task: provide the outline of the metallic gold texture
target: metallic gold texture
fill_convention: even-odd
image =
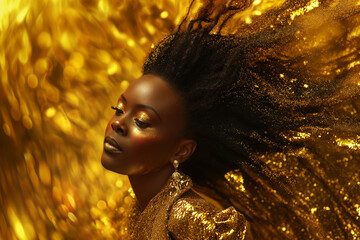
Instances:
[[[183,173],[179,172],[179,179],[169,178],[167,182],[160,192],[152,199],[146,207],[143,212],[140,212],[135,198],[129,214],[129,227],[131,239],[210,239],[244,239],[247,233],[246,221],[243,215],[238,212],[232,206],[223,210],[217,208],[202,198],[191,190],[193,185],[191,179]]]

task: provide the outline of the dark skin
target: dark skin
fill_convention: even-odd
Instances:
[[[186,126],[185,111],[184,105],[180,96],[172,86],[161,78],[154,75],[144,75],[132,83],[119,99],[118,104],[114,107],[115,113],[109,122],[106,129],[104,145],[104,151],[101,158],[102,165],[107,169],[118,173],[128,175],[132,187],[137,198],[140,209],[142,212],[149,202],[161,189],[174,171],[173,161],[178,160],[180,164],[188,159],[192,154],[196,147],[196,142],[192,139],[183,136],[183,132]]]

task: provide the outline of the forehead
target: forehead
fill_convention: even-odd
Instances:
[[[181,98],[177,91],[168,83],[160,77],[153,75],[144,75],[130,84],[130,85],[124,93],[125,97],[130,104],[137,104],[146,105],[151,107],[155,109],[163,120],[176,121],[173,119],[179,118],[179,120],[184,119],[184,109]]]
[[[161,78],[154,75],[145,75],[140,77],[140,78],[136,80],[129,86],[125,92],[126,97],[133,97],[135,100],[135,97],[140,97],[142,101],[146,101],[150,103],[155,102],[162,100],[167,99],[167,102],[180,100],[177,97],[177,93],[166,81]],[[131,96],[127,96],[126,94],[131,94]]]

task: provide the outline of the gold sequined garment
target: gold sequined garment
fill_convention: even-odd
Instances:
[[[129,217],[129,227],[131,238],[140,240],[147,239],[151,239],[155,240],[162,239],[244,239],[247,232],[246,221],[243,215],[236,211],[234,207],[230,207],[221,211],[191,190],[193,185],[191,179],[182,173],[182,186],[178,191],[174,186],[174,180],[170,177],[165,185],[159,193],[153,198],[141,214],[135,201]]]

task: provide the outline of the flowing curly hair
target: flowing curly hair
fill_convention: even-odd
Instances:
[[[281,8],[269,12],[260,17],[257,22],[250,26],[245,25],[231,26],[232,19],[236,14],[240,14],[250,6],[253,1],[206,1],[191,21],[187,15],[176,31],[159,42],[151,52],[145,62],[142,74],[152,74],[160,76],[171,84],[180,94],[185,102],[187,113],[187,128],[184,134],[193,137],[198,143],[196,151],[182,166],[182,171],[190,176],[195,183],[215,189],[221,195],[227,194],[218,186],[218,182],[224,180],[224,175],[232,170],[237,169],[245,176],[254,173],[285,199],[292,199],[293,191],[287,187],[288,178],[274,173],[258,156],[271,152],[280,152],[286,149],[303,147],[304,143],[284,137],[284,132],[299,131],[304,128],[338,129],[345,131],[360,132],[359,116],[339,114],[335,110],[344,102],[353,102],[359,97],[359,88],[351,87],[355,70],[347,67],[355,59],[359,59],[359,52],[353,51],[339,57],[330,57],[343,50],[342,44],[350,44],[344,40],[349,32],[341,32],[342,40],[329,40],[326,45],[310,48],[304,48],[297,53],[301,24],[289,25],[287,20],[291,20],[291,16],[283,14],[279,21],[279,14],[286,9],[295,9],[308,1],[286,1]],[[356,13],[336,17],[344,21]],[[298,231],[298,236],[310,237],[303,231]],[[257,221],[255,216],[247,216],[250,221]],[[352,41],[352,46],[358,49],[359,43]],[[319,59],[325,56],[329,57],[326,61]],[[326,68],[331,74],[324,74]],[[299,219],[298,226],[303,226]],[[326,5],[328,1],[321,1]]]

